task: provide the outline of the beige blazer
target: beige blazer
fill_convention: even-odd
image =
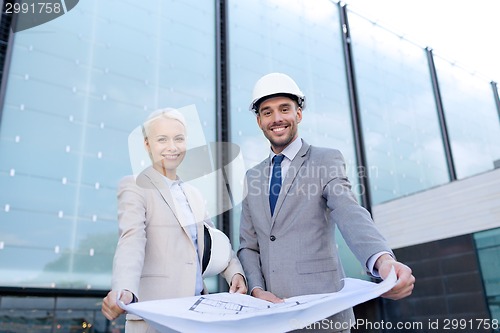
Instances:
[[[204,248],[203,226],[204,222],[213,225],[206,212],[205,204],[200,192],[187,184],[182,185],[197,222],[198,236],[198,252],[196,252],[188,230],[183,225],[176,213],[174,200],[162,175],[150,166],[144,170],[135,181],[133,176],[126,177],[120,181],[118,189],[118,210],[119,238],[113,263],[112,290],[126,289],[131,291],[142,301],[193,296],[195,292],[197,261],[201,261]],[[229,284],[234,274],[239,273],[243,275],[243,270],[233,251],[233,258],[225,271],[221,273]],[[141,319],[134,316],[128,315],[126,319]]]

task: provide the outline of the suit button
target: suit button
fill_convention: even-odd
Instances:
[[[270,238],[271,241],[275,241],[276,239],[277,238],[273,235],[271,235]]]

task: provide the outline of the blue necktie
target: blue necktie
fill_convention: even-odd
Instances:
[[[273,215],[275,207],[280,191],[282,182],[281,179],[282,178],[281,171],[281,164],[284,158],[284,155],[276,155],[273,159],[274,163],[272,172],[272,176],[270,186],[270,190],[269,199],[271,211],[271,216]]]

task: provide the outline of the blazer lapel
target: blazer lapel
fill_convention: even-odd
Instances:
[[[170,191],[167,187],[167,185],[165,181],[159,173],[151,167],[149,167],[144,171],[144,175],[149,179],[154,188],[158,190],[165,202],[169,207],[179,223],[181,222],[177,213],[176,205]]]
[[[269,195],[270,169],[271,165],[270,164],[269,158],[266,158],[259,167],[261,189],[260,193],[262,193],[265,195],[260,195],[264,209],[265,214],[268,221],[272,219],[270,211]]]
[[[182,215],[178,213],[178,206],[173,197],[170,190],[167,186],[167,184],[163,176],[151,167],[147,168],[144,173],[144,174],[150,181],[153,186],[160,194],[165,202],[169,207],[174,216],[188,238],[191,239],[191,235],[189,230],[187,229],[187,225],[185,220]],[[190,202],[191,208],[192,206]],[[189,203],[189,197],[188,200]]]
[[[310,145],[303,141],[302,147],[292,161],[285,177],[283,181],[281,189],[275,209],[275,212],[272,218],[272,225],[274,225],[275,219],[279,213],[282,205],[288,194],[298,174],[300,169],[306,160],[307,158],[307,153],[309,149]],[[270,211],[270,208],[267,210]],[[269,202],[268,205],[269,208]]]
[[[204,250],[204,229],[205,211],[204,209],[205,205],[202,201],[202,198],[195,194],[194,191],[189,188],[189,184],[183,187],[183,189],[190,207],[194,215],[197,229],[198,256],[201,260]]]

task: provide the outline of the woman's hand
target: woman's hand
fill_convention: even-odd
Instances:
[[[231,293],[235,293],[246,294],[247,292],[247,288],[244,277],[241,274],[237,273],[239,274],[235,274],[232,278],[230,287],[229,292]]]
[[[112,320],[116,319],[117,317],[125,312],[122,308],[121,309],[117,303],[118,290],[111,290],[103,300],[102,308],[101,310],[103,314],[107,319]],[[131,291],[123,290],[120,296],[120,300],[125,304],[130,304],[133,299],[133,295]]]

